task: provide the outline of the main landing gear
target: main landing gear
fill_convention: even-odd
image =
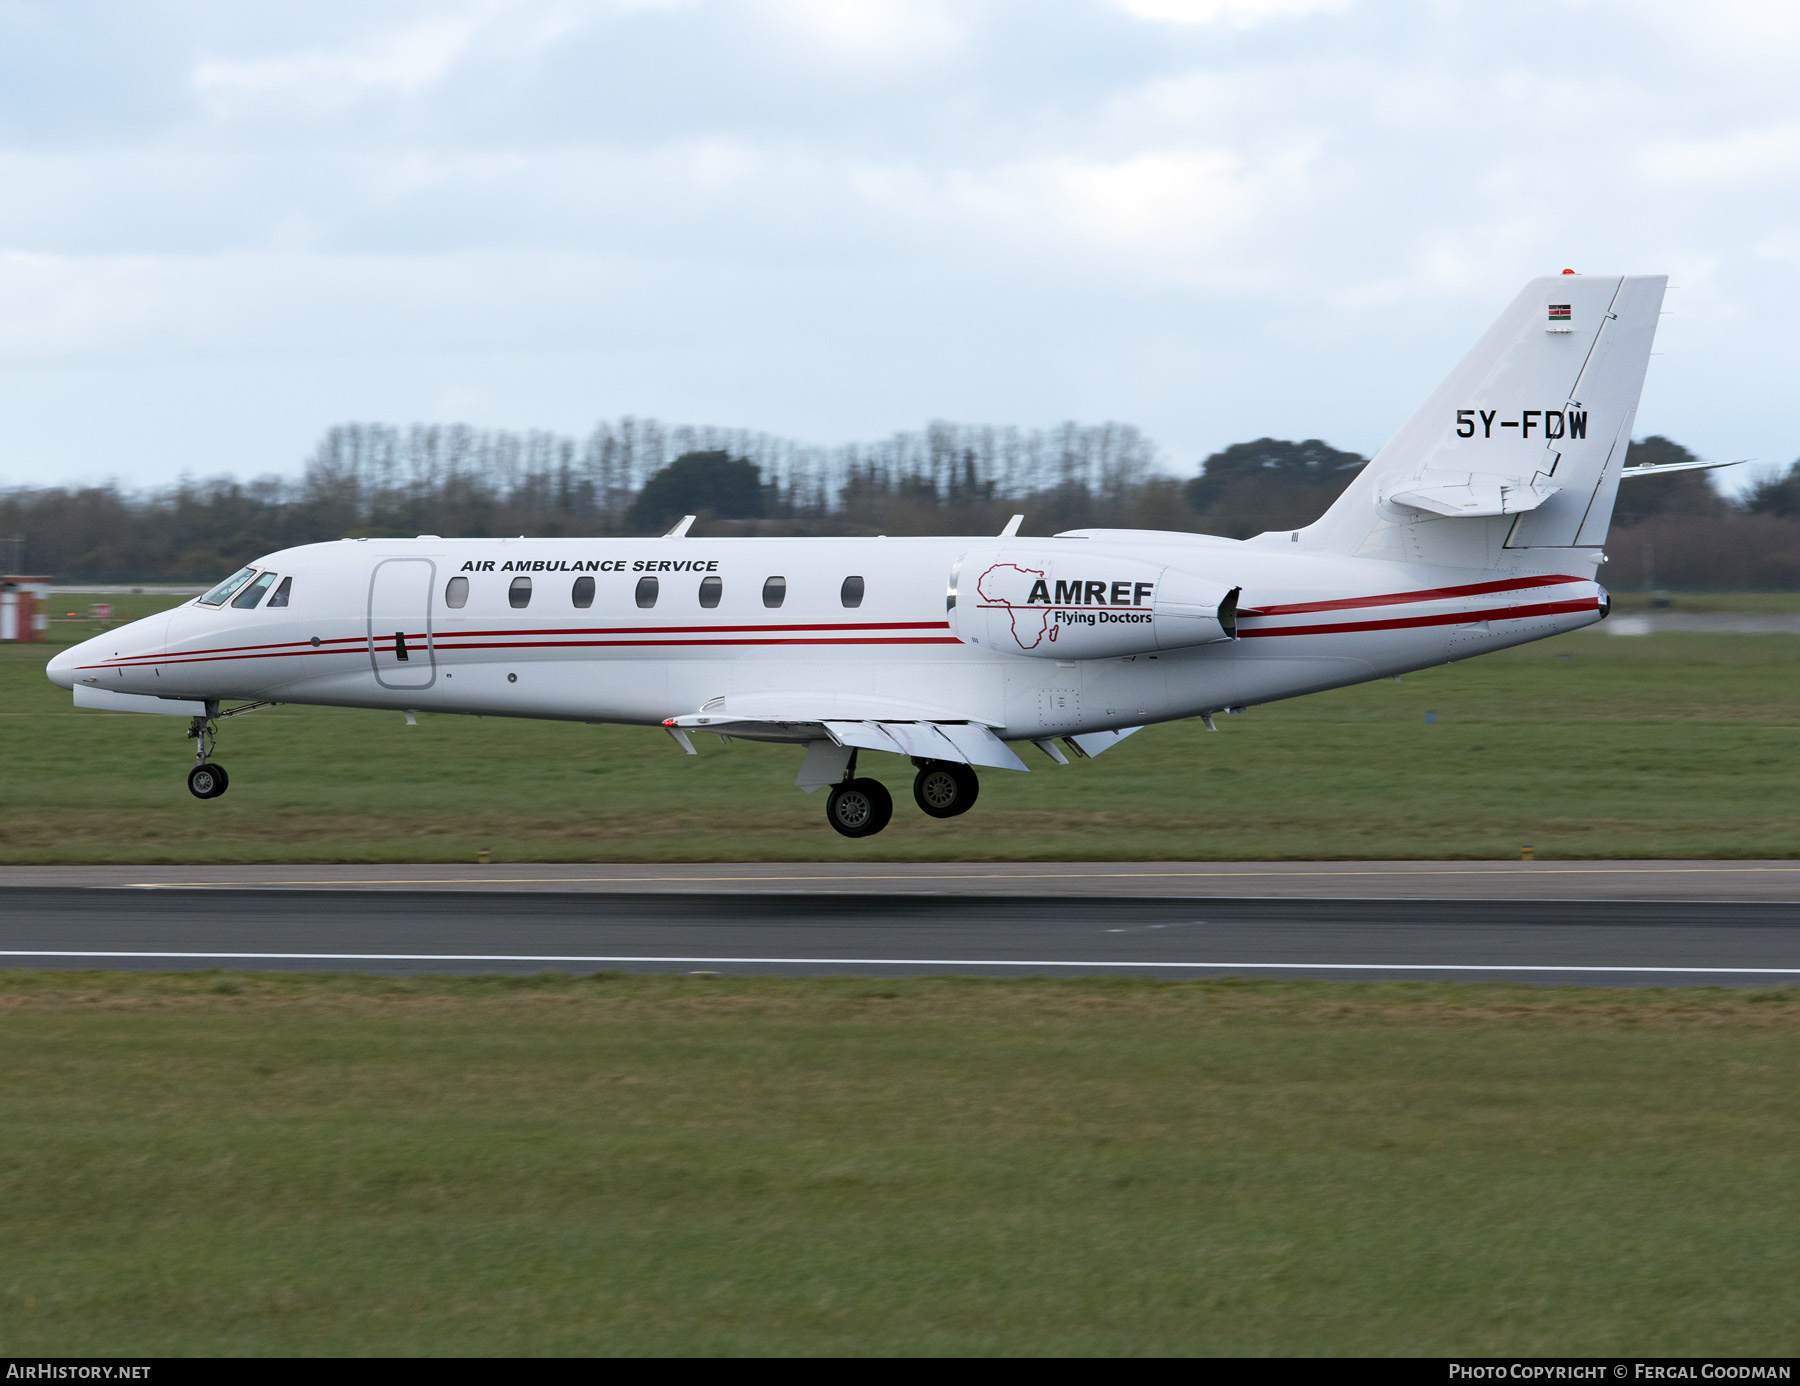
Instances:
[[[928,815],[937,818],[950,818],[966,812],[974,805],[979,791],[978,779],[972,767],[957,762],[927,761],[920,765],[913,787],[914,798],[920,809]]]
[[[854,838],[871,836],[886,827],[894,813],[892,795],[878,780],[855,777],[855,758],[852,754],[847,778],[831,789],[827,801],[827,818],[831,827],[841,835]],[[950,818],[965,812],[975,803],[980,785],[973,768],[956,762],[920,761],[913,789],[915,802],[926,814],[938,818]]]
[[[880,782],[869,778],[852,778],[831,788],[827,802],[827,815],[830,825],[843,836],[855,838],[869,836],[881,831],[891,819],[893,810],[892,796]]]

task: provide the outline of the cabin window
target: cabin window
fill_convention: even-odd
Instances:
[[[586,609],[592,606],[595,594],[595,579],[591,576],[580,576],[573,584],[571,596],[573,607],[580,609]]]
[[[256,572],[255,568],[252,566],[241,569],[217,585],[198,599],[198,604],[216,606],[224,602]]]
[[[786,580],[784,576],[771,576],[765,582],[762,593],[763,604],[768,608],[780,608],[785,600],[786,588]]]
[[[644,576],[639,579],[635,592],[635,599],[637,607],[647,609],[655,606],[658,597],[659,583],[655,576]]]
[[[702,608],[715,608],[719,606],[722,595],[722,580],[716,576],[709,576],[702,579],[699,589],[699,602]]]
[[[526,575],[512,578],[508,592],[509,605],[515,609],[523,609],[529,605],[532,593],[532,579]]]
[[[269,599],[265,609],[284,608],[289,605],[291,591],[292,577],[283,578]]]
[[[841,603],[846,608],[860,608],[864,595],[865,585],[863,576],[850,576],[845,578],[841,588]]]
[[[446,585],[445,594],[446,607],[453,609],[461,609],[466,605],[469,593],[469,581],[467,577],[459,575],[451,578]]]
[[[256,607],[275,580],[277,575],[272,572],[266,572],[246,587],[230,604],[236,609],[250,609]]]

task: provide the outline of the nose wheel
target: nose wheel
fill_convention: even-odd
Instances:
[[[827,817],[831,827],[843,836],[854,838],[869,836],[881,831],[891,819],[893,806],[891,795],[881,783],[873,779],[855,778],[833,786],[827,801]]]
[[[204,762],[192,768],[188,775],[188,788],[195,797],[204,800],[218,797],[225,792],[229,784],[229,778],[224,766],[210,762]]]
[[[915,801],[923,812],[935,818],[950,818],[966,812],[974,805],[979,791],[978,777],[969,765],[944,761],[926,761],[919,769],[914,781],[913,790]]]
[[[187,780],[189,790],[195,797],[204,800],[216,798],[226,792],[229,784],[229,777],[224,767],[209,760],[216,741],[216,729],[210,717],[197,716],[192,719],[187,738],[197,741],[196,763],[189,773]]]

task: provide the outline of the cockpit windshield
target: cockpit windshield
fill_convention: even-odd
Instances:
[[[233,601],[232,607],[242,609],[250,609],[255,607],[274,582],[277,575],[273,572],[265,572],[252,583],[243,589]]]
[[[239,570],[196,600],[198,605],[220,606],[226,600],[255,574],[256,570],[254,566],[248,566]]]

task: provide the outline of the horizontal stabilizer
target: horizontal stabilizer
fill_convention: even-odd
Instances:
[[[74,703],[76,707],[118,712],[132,712],[193,717],[206,715],[206,704],[200,701],[168,699],[147,695],[119,693],[78,683],[74,687]]]
[[[1433,470],[1403,483],[1384,497],[1391,503],[1430,514],[1451,517],[1479,517],[1521,513],[1536,509],[1562,488],[1555,485],[1486,473],[1462,473]]]
[[[1622,468],[1621,479],[1629,479],[1690,471],[1714,469],[1745,464],[1752,459],[1738,459],[1724,462],[1700,461],[1660,464],[1649,464]]]

